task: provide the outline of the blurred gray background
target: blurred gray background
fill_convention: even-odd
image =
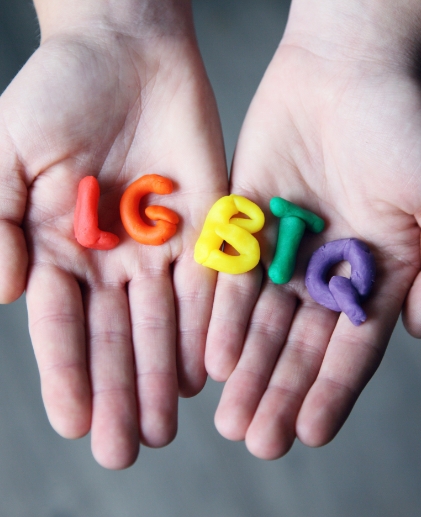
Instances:
[[[410,338],[399,323],[381,367],[360,398],[351,416],[335,440],[323,449],[309,449],[297,442],[286,457],[273,462],[265,462],[252,457],[241,443],[231,443],[219,436],[213,425],[213,416],[222,386],[210,381],[202,393],[192,400],[181,400],[179,434],[171,445],[161,450],[143,450],[136,465],[124,472],[109,472],[98,466],[91,456],[89,437],[73,442],[62,439],[50,428],[41,401],[38,375],[27,330],[25,302],[23,298],[14,304],[0,307],[0,517],[342,517],[419,517],[421,511],[421,344]],[[243,117],[261,77],[279,41],[286,22],[289,2],[280,0],[193,0],[199,41],[220,108],[228,156],[230,161]],[[4,89],[37,46],[38,31],[33,8],[28,0],[0,0],[0,90]]]

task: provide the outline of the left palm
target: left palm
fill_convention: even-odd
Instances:
[[[138,40],[107,30],[95,29],[50,37],[43,43],[0,99],[0,234],[0,301],[8,302],[20,295],[27,279],[27,297],[31,336],[40,372],[44,404],[53,427],[65,437],[76,438],[91,430],[94,455],[103,466],[122,469],[135,460],[140,441],[150,446],[162,446],[172,440],[176,432],[178,387],[185,396],[199,392],[207,378],[203,362],[206,331],[211,311],[216,274],[193,262],[193,247],[208,208],[228,190],[219,118],[193,34],[168,37],[144,34]],[[181,217],[176,235],[160,247],[140,245],[127,235],[120,222],[119,203],[122,193],[136,178],[153,172],[173,179],[174,194],[163,197],[151,195],[149,201],[172,209]],[[120,244],[110,252],[85,249],[74,240],[73,221],[78,182],[86,175],[97,175],[101,188],[99,228],[119,234]],[[25,269],[29,254],[28,276]]]

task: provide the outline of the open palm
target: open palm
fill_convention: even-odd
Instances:
[[[203,362],[205,338],[210,315],[216,274],[194,263],[193,247],[206,213],[215,200],[226,194],[227,182],[221,134],[214,99],[192,34],[138,39],[93,27],[90,34],[76,32],[50,38],[39,48],[0,99],[0,165],[1,301],[8,302],[18,297],[26,286],[31,336],[41,376],[43,397],[52,426],[63,435],[74,439],[91,430],[93,453],[100,463],[113,469],[127,466],[135,460],[140,441],[150,446],[161,446],[172,440],[176,431],[178,388],[184,396],[199,392],[206,378]],[[175,211],[180,219],[176,235],[162,246],[144,246],[131,239],[124,230],[119,216],[119,201],[126,187],[142,175],[154,173],[172,179],[175,191],[169,196],[150,195],[147,204],[161,204]],[[73,221],[79,180],[88,175],[97,176],[100,185],[99,226],[120,236],[120,244],[112,251],[97,251],[81,247],[74,238]]]
[[[379,364],[408,292],[406,321],[409,329],[419,336],[421,328],[420,314],[417,308],[421,295],[418,279],[410,290],[420,268],[420,238],[421,178],[419,171],[421,160],[421,100],[418,87],[400,63],[385,61],[315,54],[304,45],[289,44],[287,39],[280,46],[263,79],[246,117],[236,151],[231,180],[231,191],[254,200],[266,213],[267,223],[260,236],[263,266],[266,271],[274,255],[277,222],[268,209],[270,198],[280,196],[314,212],[326,221],[326,230],[318,235],[306,234],[300,248],[296,272],[288,285],[276,286],[259,269],[237,277],[219,274],[206,354],[206,364],[209,374],[216,380],[227,381],[216,415],[216,424],[222,435],[234,440],[245,440],[250,451],[260,457],[270,459],[281,456],[290,448],[296,436],[307,445],[315,446],[327,443],[338,431],[363,388]],[[317,305],[309,296],[304,285],[305,269],[312,252],[325,242],[348,237],[357,237],[369,245],[376,259],[377,275],[374,291],[364,306],[369,318],[361,327],[354,327],[347,318]]]

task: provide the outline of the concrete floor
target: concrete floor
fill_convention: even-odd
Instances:
[[[89,437],[73,442],[59,438],[49,426],[40,397],[38,375],[27,330],[25,303],[22,299],[12,305],[0,307],[0,517],[325,517],[418,517],[421,513],[421,353],[419,342],[408,337],[400,324],[396,329],[382,365],[360,398],[351,416],[335,440],[323,449],[312,450],[297,443],[285,458],[270,463],[258,460],[249,454],[242,443],[231,443],[219,436],[213,425],[213,415],[222,387],[211,381],[195,399],[181,401],[179,434],[171,445],[161,450],[143,450],[136,465],[124,472],[109,472],[98,466],[91,456]],[[280,0],[194,0],[199,40],[220,107],[228,156],[231,157],[243,116],[261,76],[279,41],[285,22],[288,5]],[[0,0],[0,89],[4,88],[37,45],[37,29],[33,9],[27,0]]]

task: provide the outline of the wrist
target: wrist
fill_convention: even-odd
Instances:
[[[65,32],[82,31],[88,35],[97,30],[111,30],[129,37],[141,37],[149,35],[164,35],[179,34],[192,31],[191,0],[109,0],[105,2],[101,0],[34,0],[41,30],[41,41],[45,40],[51,36]]]
[[[392,62],[402,61],[402,56],[407,57],[418,50],[421,30],[421,2],[417,0],[351,0],[347,1],[329,0],[293,0],[287,26],[282,43],[306,48],[318,55],[333,59],[366,59]]]

